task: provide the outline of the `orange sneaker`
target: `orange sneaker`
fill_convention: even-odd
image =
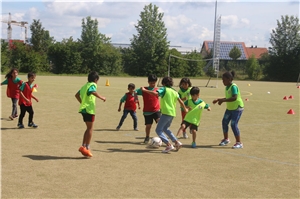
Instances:
[[[86,153],[88,157],[93,157],[92,152],[91,154],[90,150],[86,149]]]
[[[88,156],[87,151],[87,149],[83,146],[81,146],[78,151],[82,153],[83,156]]]

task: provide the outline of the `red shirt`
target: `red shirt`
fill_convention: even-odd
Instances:
[[[127,94],[126,92],[126,101],[124,107],[125,110],[131,110],[135,111],[136,109],[136,105],[137,99],[136,95],[132,95],[132,94],[128,92]]]
[[[22,81],[20,80],[19,82],[15,83],[13,82],[12,78],[8,78],[7,90],[6,94],[7,92],[7,97],[11,98],[15,98],[19,99],[19,94],[20,90],[19,89],[20,85],[22,85]]]
[[[21,91],[25,97],[29,100],[29,102],[25,102],[27,101],[21,96],[19,99],[19,105],[23,105],[22,104],[26,106],[31,106],[32,104],[31,100],[32,96],[32,89],[31,89],[29,84],[28,83],[27,81],[24,86],[24,90],[22,91]]]
[[[145,92],[142,93],[142,94],[144,102],[144,105],[143,112],[156,112],[160,110],[160,105],[158,96],[152,95]],[[154,92],[158,90],[158,88],[155,88],[151,91],[155,91]],[[148,90],[149,90],[148,87],[143,87]]]

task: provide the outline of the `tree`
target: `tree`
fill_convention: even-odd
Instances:
[[[240,49],[236,46],[234,46],[229,53],[229,57],[232,58],[233,62],[234,60],[235,66],[237,66],[237,59],[241,57],[241,53]]]
[[[81,50],[82,64],[82,68],[81,72],[83,73],[87,73],[92,70],[98,71],[98,72],[102,70],[101,68],[101,64],[99,61],[99,57],[104,43],[109,43],[111,39],[102,34],[98,32],[98,23],[97,19],[93,20],[89,15],[86,19],[82,19],[82,26],[81,39],[79,39],[80,44],[81,42],[81,47],[80,52]]]
[[[251,79],[258,80],[261,74],[261,69],[257,59],[256,60],[255,55],[253,55],[247,60],[246,65],[246,72],[249,78]]]
[[[50,45],[54,43],[54,38],[52,37],[50,37],[50,33],[42,27],[42,22],[41,24],[40,20],[36,20],[34,19],[32,24],[30,25],[31,35],[31,41],[33,49],[37,52],[43,53],[47,53],[47,51]]]
[[[131,40],[131,46],[134,53],[134,57],[132,57],[134,65],[132,67],[136,75],[144,76],[152,73],[157,74],[161,71],[167,69],[167,63],[166,58],[169,46],[169,42],[167,40],[167,30],[164,23],[163,19],[164,13],[159,13],[157,5],[148,4],[150,5],[146,5],[140,15],[140,19],[135,27],[137,31],[137,35],[133,35],[133,37]]]
[[[297,81],[297,78],[300,71],[300,28],[299,21],[298,17],[291,16],[285,15],[287,16],[281,16],[281,21],[277,20],[277,28],[273,29],[271,34],[270,41],[272,47],[269,48],[269,63],[267,64],[264,72],[268,80],[279,81]]]

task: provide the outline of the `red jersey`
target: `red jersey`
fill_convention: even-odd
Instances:
[[[22,81],[20,80],[19,82],[15,83],[13,82],[12,78],[8,78],[7,81],[8,81],[7,88],[7,97],[11,98],[15,98],[19,99],[19,94],[20,90],[19,89],[20,85],[22,85]]]
[[[142,94],[144,102],[144,105],[143,112],[156,112],[160,110],[160,108],[159,97],[154,95],[149,94],[145,92],[142,93]],[[151,91],[157,91],[158,89],[159,88],[155,88]],[[143,87],[148,90],[149,90],[148,87]]]
[[[132,110],[136,111],[136,103],[138,99],[137,100],[137,96],[136,94],[132,95],[132,94],[128,92],[127,94],[126,92],[126,101],[124,107],[125,110]]]
[[[22,104],[26,106],[31,106],[32,104],[31,100],[32,96],[32,90],[29,84],[28,83],[27,81],[24,86],[24,90],[22,91],[21,91],[25,97],[29,100],[29,102],[25,102],[27,101],[21,96],[19,99],[19,105],[23,105]]]

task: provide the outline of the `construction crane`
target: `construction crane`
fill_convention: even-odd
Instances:
[[[28,42],[27,33],[27,26],[28,22],[24,21],[18,22],[14,20],[11,19],[11,13],[7,13],[9,14],[8,19],[9,20],[5,21],[2,20],[3,23],[7,23],[8,24],[7,33],[7,38],[9,42],[12,38],[12,25],[23,27],[24,27],[25,31],[25,41],[23,42],[27,43]]]

